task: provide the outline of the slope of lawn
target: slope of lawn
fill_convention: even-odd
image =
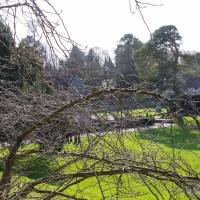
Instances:
[[[199,155],[200,146],[197,140],[199,136],[197,132],[190,130],[182,130],[178,127],[171,127],[173,128],[154,129],[146,131],[141,132],[140,134],[135,132],[133,133],[124,133],[122,142],[118,136],[112,134],[105,136],[104,139],[109,142],[113,144],[113,145],[106,145],[105,142],[100,142],[96,148],[105,151],[113,151],[115,146],[117,152],[116,146],[122,148],[124,144],[128,149],[135,153],[137,152],[141,152],[141,146],[136,142],[138,141],[149,153],[156,152],[161,150],[170,154],[174,153],[176,158],[182,157],[189,162],[190,166],[194,169],[200,171],[199,165],[199,158],[195,155]],[[149,190],[144,183],[142,183],[137,175],[129,174],[130,175],[124,174],[121,176],[107,177],[91,178],[75,186],[71,187],[72,194],[77,193],[83,197],[90,199],[102,199],[102,195],[106,199],[116,199],[117,195],[116,188],[120,188],[120,195],[119,199],[132,199],[137,196],[137,199],[155,199],[155,197]],[[177,198],[182,199],[187,199],[184,194],[180,188],[176,188],[174,184],[169,184],[174,191],[175,187],[177,191]],[[167,194],[167,190],[157,183],[159,190],[167,200],[170,196]],[[121,195],[126,191],[133,193],[129,196],[125,196]],[[173,130],[174,138],[172,142],[170,135]],[[73,165],[70,171],[76,170]],[[172,150],[172,146],[174,146],[174,151]],[[79,167],[84,164],[80,163]],[[72,149],[76,147],[71,146]],[[160,157],[163,155],[161,152]],[[66,169],[66,172],[70,169]],[[153,189],[157,193],[159,192]],[[181,192],[183,194],[178,194]],[[137,137],[137,140],[134,138]]]
[[[180,158],[184,159],[188,162],[190,167],[199,172],[200,172],[200,160],[198,156],[200,153],[200,139],[199,132],[193,130],[185,129],[178,127],[167,127],[169,128],[152,129],[140,132],[126,132],[122,135],[118,133],[106,135],[98,144],[93,151],[98,151],[100,156],[104,152],[110,152],[111,156],[115,150],[115,155],[121,149],[125,149],[120,153],[129,153],[140,154],[142,150],[147,152],[146,154],[152,155],[157,153],[157,159],[160,159],[168,153],[170,159],[173,153],[178,163]],[[67,193],[76,194],[81,197],[81,196],[87,199],[102,199],[102,195],[106,199],[117,199],[117,187],[119,191],[119,199],[131,199],[135,198],[140,199],[155,199],[155,197],[137,175],[133,174],[125,174],[109,177],[99,177],[87,179],[79,184],[71,187],[66,191]],[[159,196],[159,191],[165,200],[169,198],[166,187],[165,189],[158,181],[157,186],[159,189],[158,191],[151,187],[151,190]],[[172,190],[176,190],[177,199],[187,199],[187,198],[182,191],[182,189],[178,188],[173,184],[165,183],[168,185],[168,189]],[[64,173],[71,173],[84,165],[91,164],[85,160],[67,168]],[[79,147],[72,145],[65,145],[65,151],[77,151]],[[88,139],[82,139],[83,146],[88,143]],[[130,194],[130,196],[123,196],[127,190]],[[154,180],[148,179],[149,183]],[[64,162],[61,158],[59,162]],[[166,157],[163,162],[167,161]],[[167,169],[170,166],[166,166]],[[140,156],[137,158],[140,159]]]

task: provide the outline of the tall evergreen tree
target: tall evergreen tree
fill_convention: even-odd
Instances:
[[[182,51],[180,55],[179,63],[180,67],[180,72],[182,76],[185,79],[183,80],[188,80],[186,79],[191,78],[198,77],[200,73],[200,67],[199,65],[197,55],[198,57],[198,53],[190,52],[186,52]]]
[[[133,52],[134,52],[140,48],[143,44],[139,39],[135,37],[131,34],[125,34],[120,40],[115,51],[116,56],[115,57],[116,70],[122,75],[117,76],[117,80],[118,86],[123,86],[123,87],[127,86],[131,83],[132,85],[132,82],[139,83],[138,75],[136,70],[134,61],[132,57]]]
[[[28,35],[26,37],[22,39],[21,43],[23,43],[27,45],[28,46],[33,47],[33,50],[36,55],[40,57],[43,61],[44,62],[45,62],[47,54],[45,46],[38,40],[34,40],[36,39],[32,36]]]
[[[23,39],[22,40],[17,48],[17,52],[19,56],[24,58],[23,61],[16,61],[16,62],[18,66],[18,79],[20,88],[25,88],[34,87],[39,90],[42,90],[42,81],[44,77],[44,72],[43,61],[40,57],[40,52],[26,40],[27,38]]]
[[[93,48],[91,48],[88,52],[87,56],[86,57],[86,66],[85,68],[87,76],[86,80],[86,84],[94,86],[100,86],[102,85],[101,80],[102,82],[102,72],[100,60],[99,56],[96,54]]]
[[[13,40],[12,33],[9,26],[4,23],[2,19],[0,19],[0,65],[2,65],[8,63],[11,55],[11,50],[14,46],[14,42]]]
[[[13,66],[11,61],[12,51],[14,48],[14,42],[13,38],[12,33],[9,26],[8,25],[4,23],[4,22],[0,17],[0,79],[9,80],[13,80],[13,76],[15,76],[17,70],[17,66]]]
[[[81,51],[77,45],[73,45],[72,49],[70,53],[70,60],[71,62],[75,62],[78,67],[84,67],[85,65],[85,53],[84,55],[83,51]]]
[[[181,82],[179,78],[179,65],[178,61],[180,57],[180,46],[182,38],[179,33],[176,27],[172,25],[163,26],[156,30],[153,34],[151,39],[141,48],[133,54],[133,58],[135,59],[136,63],[136,69],[138,69],[139,75],[145,81],[153,81],[157,88],[162,91],[168,88],[172,89],[177,96],[181,91]]]

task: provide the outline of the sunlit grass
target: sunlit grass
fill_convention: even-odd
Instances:
[[[183,118],[184,120],[184,124],[187,126],[196,126],[197,125],[195,120],[193,120],[195,119],[189,116],[185,116]],[[197,120],[199,121],[200,124],[200,116],[197,116]]]
[[[98,146],[95,148],[104,151],[111,151],[110,156],[115,153],[122,151],[121,153],[131,152],[139,155],[142,151],[142,147],[146,154],[150,154],[157,153],[157,158],[168,155],[170,159],[174,153],[178,163],[180,157],[185,159],[193,169],[199,171],[199,158],[197,155],[199,154],[200,146],[198,142],[199,136],[198,132],[186,129],[187,130],[182,130],[178,127],[173,127],[171,128],[164,128],[155,130],[151,130],[140,132],[142,133],[134,132],[124,133],[122,139],[120,139],[119,135],[111,134],[104,137],[105,140],[110,142],[112,145],[105,143],[105,141],[100,141]],[[137,199],[155,199],[146,186],[138,179],[134,175],[128,174],[130,175],[122,175],[121,180],[121,190],[125,190],[126,187],[133,191],[131,195],[119,199],[130,199],[134,197],[134,195],[138,196]],[[84,195],[90,199],[94,198],[97,199],[101,197],[101,193],[100,188],[96,179],[95,178],[91,178],[76,186],[71,187],[72,191],[77,192],[81,190]],[[109,198],[113,198],[116,194],[117,181],[116,180],[119,175],[112,177],[101,177],[102,182],[101,186],[105,196]],[[169,197],[166,190],[162,186],[157,183],[159,189],[167,200]],[[171,189],[175,189],[181,193],[181,188],[177,188],[175,185],[171,184]],[[182,193],[178,198],[187,199]],[[171,135],[174,134],[174,138],[172,142]],[[164,162],[171,162],[165,158]],[[83,142],[87,142],[86,138]],[[98,154],[101,154],[100,150]],[[169,171],[169,166],[167,166],[167,167]],[[81,162],[79,166],[81,166]]]
[[[157,112],[155,108],[138,108],[140,109],[124,110],[119,111],[105,112],[99,112],[98,111],[97,116],[107,116],[111,115],[118,116],[126,116],[128,114],[134,117],[141,116],[145,117],[148,116],[162,115],[167,113],[167,109],[162,107],[161,112]]]
[[[199,131],[177,126],[167,127],[168,128],[151,129],[144,131],[140,131],[125,132],[110,134],[86,137],[81,139],[81,144],[77,145],[64,143],[63,151],[68,152],[74,152],[81,153],[93,142],[95,143],[90,151],[101,158],[105,155],[110,156],[110,159],[115,159],[117,154],[118,158],[131,154],[138,156],[136,160],[142,159],[141,151],[150,156],[157,155],[157,159],[159,160],[163,159],[162,167],[170,170],[169,166],[163,163],[169,162],[174,153],[177,163],[180,162],[179,158],[185,159],[190,167],[199,172],[200,172],[199,156],[200,148],[200,135]],[[117,199],[117,187],[120,192],[120,199],[133,199],[137,197],[137,199],[155,199],[155,197],[137,175],[132,173],[120,175],[96,177],[87,179],[80,183],[70,187],[65,192],[69,194],[90,199],[102,199],[102,195],[108,199]],[[22,161],[24,163],[16,162],[14,169],[20,168],[18,170],[14,170],[16,174],[14,177],[20,176],[21,183],[34,181],[34,179],[47,175],[57,168],[64,165],[74,158],[72,157],[67,157],[63,156],[57,157],[53,162],[50,157],[46,159],[50,161],[46,163],[49,167],[45,173],[38,176],[32,171],[35,169],[41,169],[41,164],[46,158],[41,157],[30,165],[32,155],[34,160],[35,154],[32,154],[29,159]],[[83,159],[64,168],[61,173],[64,174],[72,174],[90,166],[92,161],[89,159]],[[47,184],[47,183],[38,185],[36,188],[53,190],[57,186],[57,182],[52,182]],[[177,198],[182,199],[187,199],[181,189],[173,184],[166,183],[173,190],[177,189]],[[25,152],[25,151],[38,148],[38,144],[32,144],[24,144],[20,149],[21,153]],[[158,182],[157,187],[166,200],[170,198],[165,188]],[[8,148],[1,148],[1,157],[7,156]],[[90,169],[98,171],[102,170],[102,164],[100,163],[95,165],[95,169]],[[27,199],[31,199],[31,196],[38,196],[40,195],[32,191]],[[27,170],[28,176],[23,175],[23,173],[20,174],[20,169]],[[129,196],[123,196],[124,192],[129,192]],[[61,196],[54,199],[64,199]],[[104,170],[110,167],[105,165]],[[152,190],[156,193],[155,189]],[[29,163],[29,168],[27,167]],[[185,172],[179,171],[181,173]]]

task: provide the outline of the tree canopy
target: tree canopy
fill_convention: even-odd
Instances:
[[[117,82],[118,86],[126,86],[126,87],[134,82],[137,83],[139,83],[138,75],[136,70],[135,67],[134,59],[132,57],[133,52],[134,52],[140,48],[143,44],[139,39],[135,37],[131,34],[125,34],[120,40],[115,51],[116,56],[115,57],[116,70],[120,73],[119,74],[117,77]]]
[[[176,27],[172,25],[163,26],[158,29],[152,34],[152,38],[141,48],[135,52],[134,51],[133,57],[136,61],[136,68],[139,72],[139,76],[145,81],[152,82],[155,87],[162,91],[170,87],[176,94],[180,94],[181,87],[179,79],[179,63],[178,63],[180,56],[180,46],[182,39]]]

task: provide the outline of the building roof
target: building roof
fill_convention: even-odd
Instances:
[[[191,78],[186,81],[186,84],[187,88],[196,88],[194,87],[199,88],[200,88],[200,77],[195,77],[197,78]]]

